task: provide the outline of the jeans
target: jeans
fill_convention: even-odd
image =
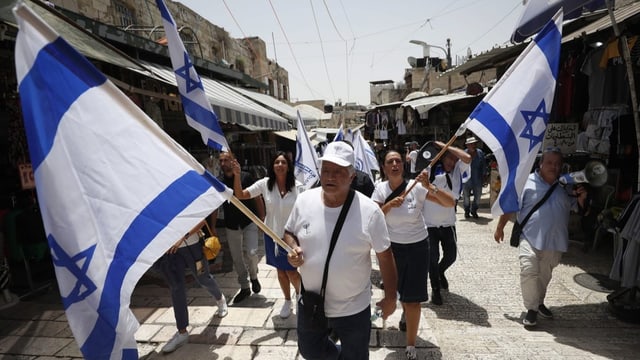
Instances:
[[[463,188],[463,204],[465,212],[476,212],[478,208],[478,203],[480,198],[482,194],[482,184],[475,185],[471,186],[471,185],[466,184]],[[473,201],[471,204],[471,192],[473,192]]]
[[[428,230],[430,245],[429,275],[432,289],[440,289],[440,274],[443,274],[455,261],[457,256],[456,233],[455,226],[449,226],[447,227],[429,227]],[[440,244],[442,247],[442,260],[440,260]]]
[[[549,250],[543,251],[533,248],[526,239],[521,239],[519,247],[520,273],[520,279],[524,307],[528,310],[538,311],[538,306],[544,304],[547,288],[551,280],[553,270],[559,263],[562,256],[562,252]]]
[[[185,281],[185,269],[188,269],[199,284],[203,287],[217,300],[222,299],[222,293],[216,281],[209,272],[208,260],[203,256],[200,242],[189,246],[178,248],[177,252],[173,254],[165,254],[157,261],[155,265],[161,272],[164,276],[170,289],[174,313],[178,330],[186,328],[189,324],[187,300]],[[199,275],[196,266],[196,261],[202,264],[203,271]]]
[[[353,315],[328,319],[330,329],[319,331],[311,329],[306,325],[305,316],[297,315],[297,321],[298,347],[301,355],[307,360],[334,359],[364,360],[369,359],[369,347],[371,327],[371,309],[368,305],[364,310]],[[341,344],[339,348],[329,337],[331,330],[340,340]],[[304,314],[303,306],[298,300],[298,307],[297,314]]]
[[[258,232],[256,224],[252,223],[240,230],[226,229],[226,235],[235,270],[238,276],[238,282],[242,290],[250,287],[249,277],[252,280],[257,279],[259,257],[258,256]]]

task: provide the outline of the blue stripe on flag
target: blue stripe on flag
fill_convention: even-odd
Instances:
[[[172,25],[175,26],[175,25],[171,16],[166,6],[163,1],[159,0],[155,0],[159,8],[161,15],[161,17]]]
[[[520,154],[517,140],[510,125],[502,115],[491,105],[483,101],[478,105],[474,111],[469,117],[476,119],[501,143],[507,165],[508,173],[508,179],[501,179],[502,183],[506,184],[504,191],[501,192],[499,200],[500,207],[503,209],[504,213],[514,212],[519,210],[519,201],[517,192],[515,188],[515,178],[517,174],[517,169],[520,163]]]
[[[33,136],[28,136],[28,146],[34,170],[40,165],[51,149],[61,119],[75,101],[90,88],[100,85],[106,81],[106,77],[96,69],[86,58],[75,51],[70,45],[60,38],[40,49],[31,68],[20,84],[19,89],[26,131]]]
[[[198,123],[222,135],[223,137],[221,128],[219,125],[217,116],[211,111],[201,106],[189,98],[185,96],[181,95],[182,104],[184,112],[186,115]]]
[[[105,349],[113,349],[115,343],[116,333],[121,305],[120,300],[124,279],[133,264],[149,244],[173,219],[196,199],[210,189],[210,181],[203,181],[203,176],[194,171],[189,171],[170,185],[144,208],[124,233],[115,250],[113,260],[109,265],[99,306],[97,312],[101,314],[81,349],[84,354],[99,354],[105,352]]]
[[[537,35],[534,40],[546,59],[551,73],[556,81],[559,72],[560,46],[558,46],[561,40],[562,36],[554,22],[550,21]]]

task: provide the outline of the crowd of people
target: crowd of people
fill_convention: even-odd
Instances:
[[[267,176],[256,181],[243,171],[231,152],[220,153],[221,180],[287,245],[289,252],[268,235],[264,235],[265,262],[276,269],[284,302],[278,316],[287,318],[296,310],[298,349],[305,359],[368,359],[372,312],[385,319],[395,312],[399,299],[402,315],[398,328],[406,334],[406,359],[416,359],[416,342],[421,316],[421,303],[429,300],[429,283],[431,290],[431,301],[435,306],[444,304],[442,293],[450,287],[445,273],[455,262],[457,253],[456,206],[461,194],[466,218],[476,218],[485,173],[484,156],[475,137],[468,137],[463,149],[436,141],[431,144],[438,149],[447,148],[431,171],[420,169],[415,162],[421,154],[417,143],[411,143],[406,155],[391,149],[384,154],[380,166],[383,177],[374,183],[369,175],[356,170],[353,146],[346,141],[335,141],[328,144],[318,163],[320,179],[318,186],[307,190],[294,178],[294,162],[286,152],[277,152],[270,163]],[[548,318],[554,316],[544,303],[546,289],[563,252],[567,251],[569,211],[584,207],[585,188],[577,186],[569,192],[555,185],[562,168],[562,155],[557,149],[543,152],[539,168],[530,175],[524,190],[521,208],[516,215],[519,222],[526,218],[519,246],[520,272],[523,303],[527,312],[522,324],[535,327],[538,315]],[[185,268],[191,271],[198,283],[210,292],[218,307],[216,316],[223,317],[228,311],[226,300],[208,269],[195,264],[205,261],[195,235],[203,222],[174,244],[156,264],[167,278],[172,297],[177,329],[176,335],[165,345],[163,352],[171,352],[188,341],[188,315],[184,282]],[[235,305],[261,289],[258,274],[258,231],[256,225],[233,205],[224,203],[224,226],[240,289],[233,299]],[[372,310],[372,251],[377,259],[382,279],[384,296]],[[494,237],[498,243],[504,239],[504,228],[512,213],[500,216]],[[215,230],[217,209],[210,218]]]

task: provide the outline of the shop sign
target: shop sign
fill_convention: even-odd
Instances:
[[[20,175],[21,182],[21,186],[23,190],[35,188],[35,180],[33,171],[31,163],[25,163],[23,164],[18,164],[18,167]]]
[[[551,147],[557,147],[565,154],[574,153],[576,150],[576,143],[578,131],[578,123],[553,123],[548,125],[545,134],[543,142],[543,149]]]

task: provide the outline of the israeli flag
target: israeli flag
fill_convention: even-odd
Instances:
[[[302,183],[305,190],[310,188],[319,181],[319,172],[317,168],[317,154],[313,145],[312,144],[304,126],[304,124],[299,111],[297,111],[297,124],[296,147],[296,157],[294,163],[295,168],[294,172],[296,179]]]
[[[341,141],[345,139],[344,134],[343,128],[343,124],[341,124],[333,140],[334,141]]]
[[[463,126],[474,132],[495,154],[501,179],[501,190],[497,200],[492,207],[492,214],[496,216],[506,213],[513,213],[520,209],[523,188],[542,143],[547,126],[553,101],[559,65],[562,22],[562,10],[559,10],[552,19],[536,36],[493,88],[471,114]]]
[[[137,347],[134,335],[139,325],[129,306],[131,295],[138,280],[159,257],[188,231],[231,196],[231,191],[206,172],[200,164],[175,142],[86,59],[76,51],[23,3],[13,9],[19,25],[15,53],[16,69],[25,126],[41,212],[67,319],[82,354],[88,359],[138,359]]]
[[[354,167],[368,174],[372,181],[375,181],[372,172],[374,170],[379,172],[380,170],[377,158],[374,152],[364,138],[359,130],[352,131],[351,129],[348,129],[345,138],[353,144],[354,150],[355,162]]]
[[[226,139],[204,90],[202,82],[194,67],[179,35],[176,25],[163,0],[155,0],[160,11],[167,40],[171,60],[174,71],[176,75],[176,80],[187,122],[190,126],[200,132],[203,142],[208,146],[215,149],[225,151],[229,149]]]

